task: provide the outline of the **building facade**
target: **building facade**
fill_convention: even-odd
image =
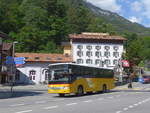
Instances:
[[[47,83],[48,79],[48,73],[46,69],[47,68],[49,64],[55,63],[72,62],[72,58],[70,56],[66,56],[62,54],[51,54],[35,53],[17,53],[16,52],[15,57],[24,57],[25,59],[25,64],[21,65],[17,65],[16,64],[17,68],[15,79],[15,82],[18,84],[34,84]]]
[[[70,51],[72,58],[73,56],[73,61],[78,64],[85,65],[95,66],[112,69],[121,61],[122,55],[124,50],[123,45],[123,44],[126,39],[120,36],[112,36],[106,33],[83,33],[81,34],[73,34],[69,35],[70,41]],[[66,54],[65,51],[64,49],[64,54]],[[67,47],[69,47],[68,44]],[[64,48],[65,50],[65,47]]]
[[[2,51],[3,47],[3,40],[7,40],[9,38],[8,35],[0,31],[0,84],[4,83],[3,82],[2,80],[3,76],[2,73],[2,69],[3,65],[2,67],[3,63],[3,57],[2,59],[3,53],[3,49]]]

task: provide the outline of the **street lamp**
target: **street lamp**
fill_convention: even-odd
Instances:
[[[14,41],[12,47],[13,45],[12,53],[12,57],[13,63],[11,63],[11,70],[12,80],[11,91],[12,93],[13,88],[13,84],[15,81],[15,72],[14,68],[15,70],[14,65],[16,64],[14,64],[15,50],[15,44],[19,43],[16,41]]]

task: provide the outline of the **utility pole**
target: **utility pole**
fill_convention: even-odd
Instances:
[[[11,93],[13,93],[13,86],[15,82],[15,74],[14,65],[16,64],[14,64],[15,50],[15,44],[19,43],[16,41],[13,42],[12,56],[11,70],[12,79],[11,88]]]

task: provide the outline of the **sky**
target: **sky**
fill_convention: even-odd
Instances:
[[[149,27],[150,29],[150,0],[86,0],[89,2],[103,9],[108,10],[112,12],[118,13],[119,15],[124,17],[132,22],[135,22],[141,24],[146,27]]]

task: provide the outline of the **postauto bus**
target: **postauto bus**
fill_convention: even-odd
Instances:
[[[49,76],[48,87],[48,93],[56,93],[60,95],[58,96],[65,96],[65,94],[77,94],[75,95],[80,96],[84,94],[85,93],[92,92],[96,92],[101,91],[106,92],[106,91],[111,89],[114,88],[114,75],[113,70],[101,68],[88,66],[85,66],[72,63],[57,63],[55,64],[50,64],[48,67]]]

